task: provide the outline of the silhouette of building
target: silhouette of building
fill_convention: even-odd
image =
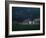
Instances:
[[[23,22],[23,24],[32,24],[32,21],[28,18],[29,19],[25,19]]]
[[[40,22],[40,18],[37,18],[33,20],[33,24],[39,24]]]

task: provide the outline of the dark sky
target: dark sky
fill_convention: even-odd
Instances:
[[[35,8],[23,7],[12,7],[12,18],[14,22],[15,20],[18,21],[22,21],[29,18],[31,20],[35,19],[36,18],[40,18],[40,8]]]

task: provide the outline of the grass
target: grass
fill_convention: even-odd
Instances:
[[[38,24],[25,24],[27,25],[23,24],[15,24],[13,25],[12,26],[12,31],[18,31],[22,30],[20,31],[25,30],[40,30],[40,25]]]

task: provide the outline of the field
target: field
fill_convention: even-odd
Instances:
[[[40,30],[40,25],[38,24],[16,24],[12,25],[12,31],[17,31],[28,30]]]

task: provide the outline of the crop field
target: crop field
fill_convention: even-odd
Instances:
[[[18,31],[29,30],[40,30],[40,25],[38,24],[16,24],[12,25],[12,31]]]

